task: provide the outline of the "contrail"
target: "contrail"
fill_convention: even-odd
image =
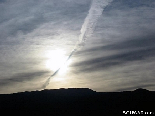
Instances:
[[[81,29],[81,33],[79,37],[79,43],[77,44],[81,44],[84,43],[87,38],[91,37],[91,35],[92,35],[98,19],[101,15],[105,7],[111,2],[113,1],[111,0],[93,0],[92,3],[91,7],[87,16],[85,19],[84,24],[83,24]]]
[[[79,35],[79,39],[71,53],[68,57],[64,64],[68,61],[77,49],[82,46],[83,43],[85,43],[86,39],[90,37],[92,36],[90,35],[92,35],[98,19],[101,15],[104,9],[109,3],[113,1],[114,0],[93,0],[91,6],[91,7],[87,16],[85,19],[81,29],[81,34]],[[50,78],[56,75],[60,69],[61,67],[55,71],[55,73],[50,76],[44,84],[42,88],[44,88],[44,90],[49,83],[50,81]]]

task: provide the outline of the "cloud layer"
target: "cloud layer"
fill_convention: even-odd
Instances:
[[[154,68],[155,62],[154,63],[155,51],[155,36],[154,32],[155,24],[154,19],[155,21],[155,4],[154,0],[127,0],[113,0],[105,9],[97,22],[91,37],[86,41],[85,46],[77,51],[76,52],[71,59],[73,63],[68,67],[70,71],[63,75],[59,75],[59,74],[52,79],[48,88],[75,87],[87,87],[99,91],[115,91],[130,90],[139,87],[147,88],[151,90],[155,90],[154,84],[155,80]],[[80,31],[82,26],[91,6],[91,0],[43,0],[45,1],[39,0],[13,0],[15,1],[7,0],[0,0],[0,76],[0,93],[14,92],[28,90],[36,90],[53,72],[45,67],[45,62],[48,58],[45,55],[47,51],[58,49],[62,49],[66,51],[66,56],[68,56],[76,44],[79,39]],[[19,86],[23,86],[20,90]]]

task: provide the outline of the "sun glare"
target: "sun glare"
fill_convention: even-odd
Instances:
[[[60,74],[62,74],[66,72],[68,63],[64,64],[67,58],[66,54],[65,56],[66,52],[63,50],[58,49],[56,50],[46,52],[46,56],[48,59],[46,62],[46,67],[49,69],[53,71],[55,71],[61,67],[60,72],[59,70]]]
[[[61,75],[65,73],[66,72],[67,72],[69,64],[71,63],[71,60],[68,61],[64,64],[62,66],[59,71],[60,76]]]

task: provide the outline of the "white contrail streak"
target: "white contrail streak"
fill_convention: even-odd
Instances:
[[[92,3],[91,7],[87,16],[85,19],[81,29],[81,34],[79,35],[79,39],[71,53],[68,58],[65,62],[66,63],[71,57],[78,48],[84,43],[87,38],[91,37],[91,35],[92,35],[97,22],[98,18],[101,16],[102,12],[107,5],[114,0],[93,0]],[[55,73],[50,76],[44,84],[42,88],[44,88],[44,90],[49,83],[50,82],[50,78],[57,74],[61,67],[55,71]]]
[[[76,46],[79,47],[80,45],[80,44],[84,43],[87,38],[91,37],[91,35],[92,35],[98,19],[101,15],[105,7],[111,2],[113,1],[111,0],[93,0],[92,3],[91,7],[87,16],[85,19],[84,24],[83,24],[81,29],[81,33],[79,37],[79,40]]]

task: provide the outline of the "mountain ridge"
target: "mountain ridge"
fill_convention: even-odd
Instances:
[[[57,89],[51,90],[47,89],[40,91],[24,92],[9,94],[0,94],[0,107],[1,111],[9,112],[8,111],[14,112],[14,111],[31,114],[32,112],[36,114],[49,115],[47,114],[52,115],[52,114],[61,115],[63,114],[68,115],[76,115],[80,116],[83,114],[88,115],[93,114],[95,115],[99,113],[99,114],[103,115],[108,114],[108,115],[113,114],[111,115],[117,114],[121,116],[123,111],[139,111],[137,110],[149,111],[153,112],[155,107],[155,92],[140,88],[133,91],[115,92],[96,92],[90,89],[86,88],[71,88],[67,89],[61,88],[62,89]]]

